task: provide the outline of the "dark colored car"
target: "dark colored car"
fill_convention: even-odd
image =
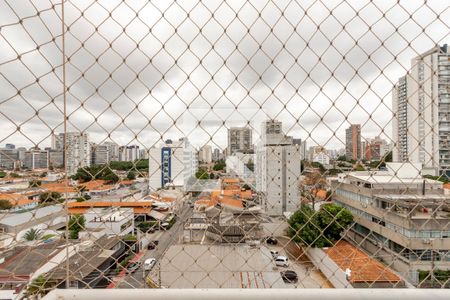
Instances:
[[[294,283],[298,281],[298,277],[296,272],[291,270],[288,270],[280,272],[281,276],[284,281],[284,282],[289,283]]]
[[[128,273],[132,273],[136,272],[140,267],[142,265],[138,262],[134,262],[130,263],[127,267],[127,271]]]
[[[156,248],[156,245],[152,242],[150,242],[147,247],[148,250],[152,250]]]
[[[266,243],[269,244],[273,245],[277,245],[278,242],[277,239],[276,239],[273,237],[269,237],[266,239]]]

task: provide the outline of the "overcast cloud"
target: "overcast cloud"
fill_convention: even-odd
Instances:
[[[450,42],[448,22],[450,18],[449,1],[361,1],[262,1],[194,1],[98,0],[72,0],[65,3],[65,44],[67,60],[66,69],[68,130],[89,132],[93,141],[100,142],[111,139],[120,144],[134,144],[150,147],[162,139],[187,136],[197,147],[207,143],[223,148],[226,144],[228,127],[249,124],[255,128],[255,138],[263,120],[270,118],[282,120],[286,133],[307,140],[309,145],[318,144],[331,148],[342,148],[344,144],[344,130],[351,123],[361,123],[364,137],[384,136],[389,141],[391,133],[391,90],[398,78],[407,72],[412,58],[436,45]],[[63,131],[64,111],[62,76],[61,7],[58,0],[0,1],[0,119],[1,125],[0,144],[13,143],[19,146],[48,146],[50,133]]]

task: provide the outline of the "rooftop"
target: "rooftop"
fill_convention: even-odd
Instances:
[[[346,241],[341,240],[334,244],[336,245],[325,250],[326,253],[344,272],[347,268],[351,270],[351,276],[349,281],[352,283],[366,283],[383,282],[396,283],[401,281],[400,277],[393,273],[389,268],[366,254]]]

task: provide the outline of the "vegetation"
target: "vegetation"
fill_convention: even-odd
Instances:
[[[310,164],[312,168],[316,168],[320,170],[321,173],[323,173],[327,170],[325,168],[321,163],[317,162],[311,162]]]
[[[331,203],[323,205],[317,213],[308,205],[303,205],[300,210],[294,213],[288,222],[289,224],[288,235],[293,238],[293,240],[306,246],[317,247],[323,247],[332,246],[341,236],[341,232],[353,223],[353,217],[351,213],[343,207]]]
[[[223,160],[218,160],[213,167],[213,170],[216,171],[225,170],[226,166],[226,164],[224,160],[222,159]]]
[[[127,174],[127,179],[130,180],[135,180],[136,178],[136,173],[133,171],[129,171]]]
[[[7,210],[12,208],[13,206],[9,200],[4,199],[0,199],[0,210]]]
[[[29,181],[29,187],[32,188],[41,186],[42,182],[41,180],[37,180],[33,179],[34,180]]]
[[[359,162],[354,168],[355,171],[365,171],[365,169]]]
[[[250,185],[246,184],[245,183],[242,187],[242,189],[247,190],[251,190],[251,189]]]
[[[120,262],[120,266],[116,269],[116,273],[118,273],[122,270],[126,268],[126,267],[130,261],[134,256],[134,253],[132,253],[127,256]]]
[[[129,234],[127,236],[126,234],[123,238],[123,240],[128,241],[137,241],[137,237],[135,235]]]
[[[445,285],[448,284],[448,280],[450,279],[450,270],[447,270],[435,269],[431,272],[429,271],[419,270],[419,287],[437,287],[442,288],[444,284]]]
[[[199,167],[195,175],[196,178],[199,179],[210,179],[210,176],[207,169],[204,167]]]
[[[142,232],[148,232],[151,228],[156,229],[157,227],[158,222],[156,221],[148,221],[144,222],[141,222],[136,225]]]
[[[13,172],[8,175],[12,178],[18,178],[22,177],[18,174]]]
[[[0,171],[0,178],[2,178],[6,177],[7,173],[3,171]]]
[[[40,295],[44,295],[51,291],[58,283],[56,280],[51,279],[47,278],[43,275],[40,275],[34,279],[28,286],[26,292],[27,296]]]
[[[122,162],[117,161],[113,161],[109,163],[109,168],[113,170],[119,170],[123,171],[136,170],[144,171],[148,169],[148,165],[149,163],[148,159],[140,159],[142,160],[137,160],[133,162],[129,161],[120,161]]]
[[[43,178],[47,176],[47,172],[43,172],[38,176],[42,178]]]
[[[56,192],[45,192],[39,195],[39,200],[40,204],[52,204],[59,203],[63,202],[62,196],[60,193]]]
[[[98,179],[107,181],[109,183],[115,183],[119,181],[119,177],[113,172],[111,168],[108,167],[108,165],[92,165],[94,166],[79,168],[76,173],[76,174],[72,176],[72,179],[81,181],[82,182],[86,182]]]
[[[79,235],[79,232],[85,228],[85,217],[82,215],[74,215],[70,217],[69,224],[68,223],[69,237],[71,239],[78,239]]]
[[[31,228],[26,232],[24,236],[24,240],[28,241],[39,240],[41,238],[42,234],[41,230],[39,229]]]
[[[444,175],[438,176],[424,175],[423,177],[425,178],[434,180],[442,182],[445,184],[445,183],[449,183],[449,179],[448,177]]]

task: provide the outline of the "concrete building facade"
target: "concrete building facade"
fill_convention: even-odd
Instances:
[[[175,142],[168,140],[163,144],[159,146],[150,148],[149,153],[149,188],[152,191],[168,186],[174,186],[182,188],[186,187],[190,179],[195,176],[198,166],[198,161],[197,152],[194,147],[190,144],[186,138],[181,138]]]
[[[29,149],[31,150],[25,152],[25,155],[23,163],[24,167],[30,170],[41,169],[47,169],[49,165],[48,162],[48,153],[46,150],[34,149]]]
[[[300,203],[298,189],[298,185],[301,172],[301,145],[293,144],[293,137],[285,136],[281,129],[281,122],[275,121],[266,121],[262,125],[263,138],[257,147],[256,154],[256,175],[256,187],[257,191],[263,193],[262,201],[261,205],[269,215],[277,216],[281,215],[285,212],[292,212],[298,209]]]
[[[252,132],[251,127],[231,127],[228,131],[228,140],[227,155],[231,155],[237,152],[243,152],[245,153],[253,151]]]
[[[411,60],[411,68],[407,75],[401,78],[393,90],[393,110],[394,114],[393,125],[393,137],[395,144],[393,155],[394,161],[407,161],[421,163],[424,168],[431,170],[435,173],[450,175],[450,54],[447,45],[435,47]]]
[[[362,154],[361,147],[362,146],[361,139],[361,125],[359,124],[353,124],[348,128],[346,130],[346,155],[347,159],[352,159],[356,161],[357,160],[361,159],[361,152]]]
[[[442,182],[422,178],[420,171],[421,164],[401,163],[387,163],[387,171],[353,172],[346,174],[339,174],[337,179],[331,180],[332,191],[334,189],[333,201],[346,208],[353,214],[355,223],[346,234],[346,238],[358,245],[370,254],[376,255],[415,285],[419,283],[419,272],[433,269],[450,270],[450,230],[448,226],[450,219],[448,212],[450,205],[450,195],[445,195]]]

